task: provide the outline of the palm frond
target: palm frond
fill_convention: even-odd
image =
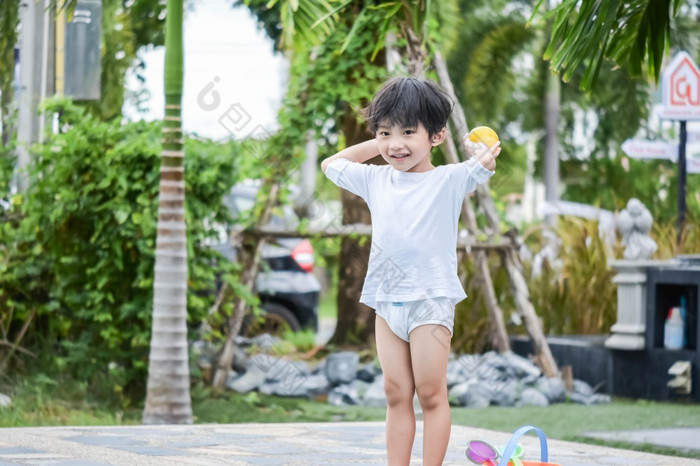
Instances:
[[[633,75],[641,75],[644,63],[648,65],[648,75],[657,81],[660,75],[661,64],[670,40],[671,20],[677,13],[682,0],[634,0],[630,1],[618,0],[564,0],[561,4],[543,15],[544,20],[553,20],[553,33],[543,58],[551,61],[551,67],[561,74],[565,81],[569,81],[579,66],[588,66],[580,87],[588,91],[592,90],[596,84],[601,66],[605,59],[610,59],[627,69]],[[538,8],[543,0],[539,0]]]
[[[512,94],[511,89],[513,82],[512,62],[516,55],[523,51],[523,45],[532,40],[534,36],[534,30],[525,27],[524,23],[515,21],[506,21],[490,31],[484,36],[472,55],[464,83],[467,99],[467,105],[475,117],[482,121],[492,120],[503,107]]]
[[[271,0],[265,5],[268,9],[278,6],[280,13],[280,20],[282,27],[281,47],[291,49],[296,45],[303,44],[315,46],[323,42],[331,32],[333,27],[333,19],[337,13],[348,5],[351,1],[343,0],[339,5],[333,6],[332,1],[324,0],[311,1],[287,0]]]

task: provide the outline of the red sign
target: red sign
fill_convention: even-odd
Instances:
[[[690,55],[685,52],[678,52],[662,74],[663,107],[659,112],[659,116],[666,119],[683,120],[695,120],[700,119],[700,71]]]

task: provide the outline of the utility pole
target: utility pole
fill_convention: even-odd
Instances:
[[[20,8],[19,87],[17,95],[18,109],[17,138],[18,142],[17,153],[17,183],[19,192],[25,192],[29,184],[29,180],[27,170],[30,163],[30,145],[40,140],[40,132],[43,128],[38,111],[38,106],[41,98],[53,94],[53,84],[54,74],[50,66],[53,62],[52,58],[55,47],[53,37],[53,17],[50,7],[50,0],[21,0]]]

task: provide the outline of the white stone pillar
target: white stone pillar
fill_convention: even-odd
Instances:
[[[647,277],[647,268],[675,264],[674,261],[638,260],[613,260],[608,264],[618,272],[612,281],[618,285],[617,298],[617,321],[611,328],[612,335],[605,341],[605,346],[612,349],[629,350],[643,350],[646,345],[645,338],[647,305],[646,301],[647,293],[646,283]]]

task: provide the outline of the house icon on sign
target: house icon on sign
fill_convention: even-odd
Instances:
[[[683,106],[690,105],[695,106],[700,105],[700,71],[690,59],[689,57],[684,57],[683,59],[671,74],[671,105],[676,106]]]
[[[675,55],[662,74],[663,106],[659,113],[661,117],[678,120],[700,120],[700,70],[688,53],[680,52]]]

